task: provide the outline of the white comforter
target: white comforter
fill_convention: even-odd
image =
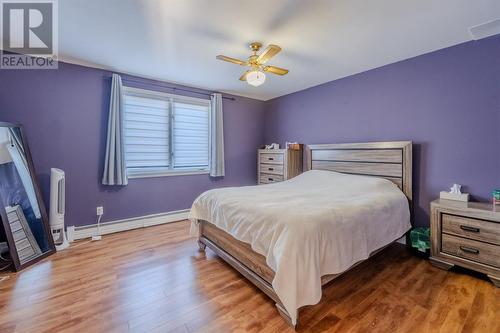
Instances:
[[[207,220],[237,239],[250,244],[253,250],[265,256],[268,266],[276,272],[272,285],[295,325],[299,307],[319,303],[322,294],[321,279],[322,275],[342,273],[357,262],[368,258],[370,253],[396,240],[410,229],[410,216],[408,202],[404,194],[390,181],[379,178],[349,175],[327,171],[312,170],[285,182],[266,185],[215,189],[204,192],[193,203],[189,216],[192,222],[191,233],[197,235],[198,227],[196,219]]]

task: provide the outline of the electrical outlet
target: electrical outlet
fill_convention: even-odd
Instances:
[[[96,209],[96,214],[99,216],[103,215],[103,206],[98,206]]]

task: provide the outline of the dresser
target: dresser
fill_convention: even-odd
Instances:
[[[303,165],[303,153],[302,144],[299,149],[294,150],[290,149],[275,149],[271,150],[263,149],[258,149],[258,184],[264,184],[280,182],[294,177],[302,173]]]
[[[456,265],[477,271],[485,273],[496,286],[500,288],[500,206],[484,203],[463,202],[441,199],[431,202],[431,253],[430,260],[432,264],[444,269],[448,269]]]

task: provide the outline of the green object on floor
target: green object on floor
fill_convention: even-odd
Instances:
[[[422,252],[424,252],[428,249],[430,249],[430,228],[428,227],[418,227],[413,229],[412,229],[410,233],[411,245],[415,248]]]

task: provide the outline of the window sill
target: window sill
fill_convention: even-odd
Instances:
[[[179,170],[175,171],[168,171],[146,172],[138,172],[134,174],[128,175],[128,179],[150,178],[159,177],[180,176],[209,174],[209,170]]]

